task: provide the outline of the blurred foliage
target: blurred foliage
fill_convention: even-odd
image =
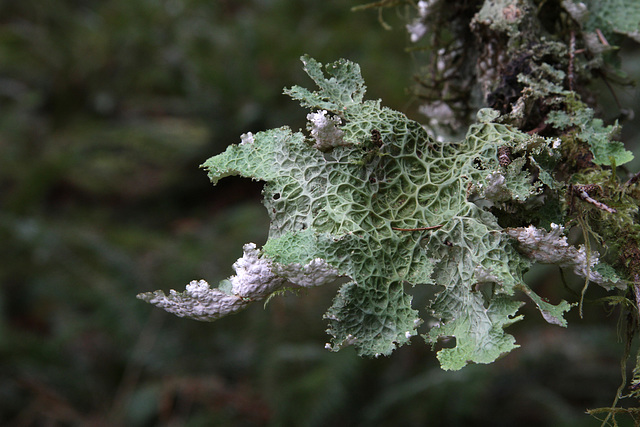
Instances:
[[[134,299],[137,293],[158,288],[180,288],[196,277],[214,280],[228,276],[244,242],[264,243],[267,225],[256,184],[230,179],[213,190],[199,164],[238,139],[241,133],[288,124],[298,106],[281,95],[281,88],[304,80],[297,58],[305,52],[325,63],[343,56],[361,64],[371,98],[383,97],[387,106],[406,111],[411,68],[402,21],[392,14],[384,17],[394,30],[383,31],[374,13],[349,13],[352,3],[340,1],[209,0],[0,0],[0,350],[0,425],[12,426],[125,425],[245,426],[260,425],[487,425],[589,425],[584,408],[607,405],[617,385],[620,347],[611,331],[616,317],[587,319],[568,331],[528,324],[527,333],[511,330],[528,348],[489,367],[473,366],[453,375],[439,370],[421,346],[405,347],[386,360],[361,360],[352,352],[331,353],[323,349],[326,327],[320,319],[336,289],[315,289],[292,305],[290,295],[212,325],[175,318]]]

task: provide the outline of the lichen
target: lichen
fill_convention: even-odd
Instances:
[[[428,313],[438,320],[438,326],[422,336],[431,344],[445,336],[456,336],[456,347],[441,350],[437,355],[444,369],[458,369],[470,362],[488,363],[517,346],[513,337],[504,332],[504,328],[522,317],[515,315],[522,302],[512,300],[516,289],[524,289],[540,308],[539,299],[524,283],[523,275],[530,265],[489,212],[469,199],[473,193],[482,194],[479,184],[503,174],[507,191],[500,198],[501,203],[522,203],[538,193],[540,184],[525,168],[525,164],[547,150],[550,142],[500,123],[497,111],[483,109],[461,142],[434,141],[420,124],[363,96],[365,87],[356,65],[343,60],[324,67],[309,57],[303,57],[304,68],[320,89],[313,92],[296,86],[286,92],[322,117],[341,117],[330,125],[340,132],[343,145],[319,147],[313,126],[308,136],[284,127],[254,134],[251,143],[230,146],[225,152],[208,160],[204,165],[213,183],[231,174],[264,180],[264,203],[271,220],[269,238],[262,251],[245,246],[245,257],[236,264],[237,275],[229,279],[231,290],[225,293],[245,301],[262,299],[285,286],[323,285],[339,275],[347,278],[325,316],[329,324],[328,331],[333,337],[330,347],[333,351],[352,344],[362,356],[386,355],[415,336],[422,321],[407,291],[407,284],[418,286],[439,285],[440,293],[428,306]],[[541,309],[544,317],[562,325],[562,314],[570,307],[563,302],[554,309]],[[507,146],[514,157],[509,165],[501,164],[497,151]],[[492,282],[489,293],[476,292],[477,284]],[[231,311],[212,313],[212,319]]]
[[[438,340],[455,337],[455,346],[437,352],[443,369],[459,369],[469,363],[489,363],[518,346],[504,328],[522,318],[516,296],[526,294],[548,323],[566,327],[564,315],[572,306],[564,300],[552,305],[526,285],[524,275],[533,262],[556,264],[608,289],[623,289],[640,275],[637,177],[622,185],[614,168],[634,158],[614,137],[618,124],[605,125],[580,97],[579,83],[602,69],[605,56],[616,53],[606,40],[607,34],[636,37],[638,10],[626,0],[610,0],[604,3],[629,10],[629,17],[603,7],[593,0],[583,4],[567,0],[561,3],[572,19],[545,22],[542,15],[551,2],[535,5],[531,0],[486,0],[481,4],[463,2],[447,8],[444,0],[419,1],[408,27],[413,42],[429,46],[428,64],[417,78],[423,113],[429,116],[429,129],[374,100],[364,100],[366,88],[358,65],[343,59],[325,66],[304,55],[304,69],[317,85],[316,91],[296,86],[284,91],[309,110],[307,132],[294,132],[286,127],[241,136],[241,142],[204,163],[213,184],[231,174],[264,181],[264,204],[271,219],[269,237],[262,250],[245,245],[245,256],[235,264],[236,274],[212,290],[205,282],[192,282],[184,293],[146,293],[141,298],[181,315],[190,315],[201,320],[213,320],[288,288],[328,285],[341,276],[344,281],[325,317],[332,340],[326,347],[334,352],[349,345],[365,356],[387,355],[419,333],[422,307],[435,320],[421,337],[434,346]],[[414,303],[410,286],[433,286],[434,300]],[[569,245],[563,231],[577,224],[585,237],[583,246]],[[608,248],[620,258],[609,263],[602,259]],[[398,3],[384,0],[369,7],[382,7]],[[592,240],[601,245],[602,254],[590,248]],[[548,32],[556,26],[563,28],[556,35]]]

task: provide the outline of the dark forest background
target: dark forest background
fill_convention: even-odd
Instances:
[[[356,1],[216,0],[0,0],[0,425],[7,426],[370,426],[578,426],[599,425],[584,410],[611,404],[620,380],[620,360],[624,347],[617,337],[618,312],[599,305],[586,305],[584,320],[570,312],[568,330],[546,324],[530,304],[522,309],[527,319],[509,328],[522,347],[492,365],[470,366],[458,372],[440,371],[433,351],[418,338],[386,359],[359,359],[350,348],[334,354],[323,348],[328,338],[322,315],[330,305],[337,288],[316,288],[301,296],[288,295],[211,324],[177,318],[136,299],[136,293],[158,289],[182,289],[191,280],[203,278],[214,284],[233,273],[231,266],[247,242],[264,243],[269,222],[260,201],[260,183],[228,177],[214,188],[198,165],[240,139],[241,134],[287,125],[303,129],[306,112],[281,93],[284,86],[311,86],[298,58],[306,53],[324,63],[343,57],[359,63],[368,86],[367,98],[382,98],[384,104],[422,121],[410,90],[416,65],[400,13],[384,12],[391,31],[382,28],[374,11],[351,13]],[[574,298],[559,282],[557,268],[537,268],[529,274],[539,293],[554,301]],[[640,111],[640,98],[635,88],[614,88],[624,107]],[[604,85],[594,86],[603,96],[602,110],[612,119],[619,110]],[[623,68],[638,77],[640,60],[637,50],[626,49]],[[622,137],[631,149],[637,143],[638,119],[627,125]],[[602,296],[594,286],[590,298]]]

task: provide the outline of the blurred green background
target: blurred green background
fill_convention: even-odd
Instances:
[[[523,308],[527,320],[508,328],[523,347],[490,366],[470,366],[459,372],[441,372],[433,351],[418,338],[386,359],[358,359],[350,348],[334,354],[323,349],[328,338],[322,317],[337,288],[313,289],[305,295],[274,298],[265,309],[259,303],[242,313],[211,324],[176,318],[135,299],[136,293],[158,289],[183,289],[190,280],[204,278],[213,284],[230,275],[245,242],[265,243],[268,221],[260,200],[260,183],[229,178],[213,188],[199,165],[245,134],[284,125],[303,129],[306,112],[281,93],[284,86],[311,85],[298,60],[305,52],[323,63],[344,57],[361,64],[369,98],[382,98],[387,106],[413,114],[416,106],[408,90],[414,66],[400,15],[386,11],[384,18],[394,29],[383,30],[374,11],[351,13],[358,1],[212,0],[1,0],[0,15],[0,425],[5,426],[356,426],[546,426],[599,425],[583,413],[588,408],[610,405],[620,380],[619,361],[623,348],[616,335],[617,315],[589,306],[584,321],[571,312],[569,330],[547,325],[529,305]],[[531,275],[548,299],[574,298],[558,286],[556,269],[537,269]],[[626,98],[638,105],[638,92],[626,90]],[[626,131],[625,140],[638,134]]]

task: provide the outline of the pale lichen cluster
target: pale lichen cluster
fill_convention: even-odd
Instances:
[[[203,321],[213,321],[246,308],[252,302],[264,300],[277,291],[284,288],[308,288],[332,282],[339,277],[337,270],[321,259],[314,259],[304,265],[296,263],[281,265],[261,256],[261,252],[253,242],[243,246],[243,256],[232,265],[236,274],[221,283],[219,287],[213,288],[204,280],[192,281],[187,285],[185,291],[181,293],[171,290],[168,296],[161,291],[149,292],[138,295],[139,298],[180,317],[185,317]]]
[[[588,251],[583,243],[577,247],[567,243],[567,238],[564,234],[564,226],[552,223],[550,231],[532,226],[506,229],[507,234],[517,240],[519,251],[535,262],[546,264],[555,264],[563,268],[570,268],[576,274],[599,284],[610,283],[610,279],[605,278],[593,268],[599,263],[600,254],[596,251]]]

